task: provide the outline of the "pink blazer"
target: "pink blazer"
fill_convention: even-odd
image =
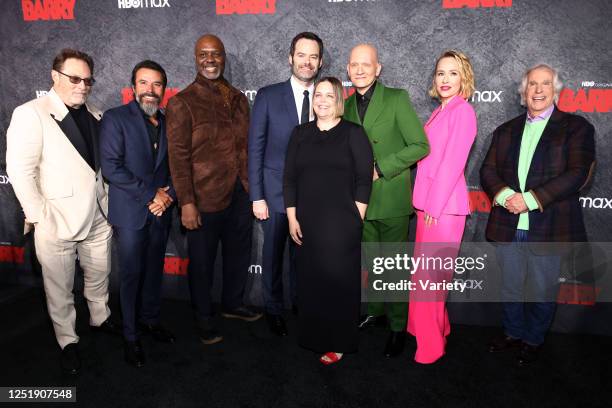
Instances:
[[[443,111],[439,106],[432,114],[424,127],[430,146],[430,154],[418,162],[417,171],[413,195],[413,204],[415,208],[424,211],[435,218],[439,218],[441,214],[466,215],[470,213],[468,194],[464,172],[469,153],[477,132],[477,120],[473,107],[465,100],[457,94],[446,106]]]

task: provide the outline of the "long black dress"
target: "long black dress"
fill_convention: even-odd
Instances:
[[[372,183],[373,153],[368,139],[361,126],[342,120],[329,131],[319,131],[315,121],[296,127],[289,143],[286,159],[284,178],[284,198],[286,207],[296,207],[296,215],[303,235],[302,244],[296,248],[297,287],[299,312],[298,343],[304,347],[319,352],[355,352],[358,344],[358,324],[360,305],[360,277],[362,222],[355,201],[368,204]]]

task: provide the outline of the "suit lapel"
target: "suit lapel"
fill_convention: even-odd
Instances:
[[[452,110],[458,105],[465,101],[461,96],[457,95],[451,99],[442,110],[441,104],[438,108],[436,108],[427,122],[424,126],[425,127],[429,126],[432,122],[437,121],[446,116]]]
[[[68,113],[64,116],[62,120],[58,120],[56,116],[52,112],[51,115],[58,125],[66,137],[82,158],[87,163],[85,159],[88,155],[87,145],[72,116]]]
[[[426,128],[435,120],[433,119],[438,119],[438,115],[439,117],[442,113],[441,110],[441,105],[439,105],[432,113],[429,118],[427,122],[424,124],[424,128]]]
[[[525,185],[529,187],[531,179],[534,175],[535,170],[537,175],[536,169],[544,163],[544,157],[550,143],[553,138],[559,135],[562,125],[564,114],[555,108],[544,129],[533,155],[529,169]]]
[[[47,96],[48,103],[46,107],[50,116],[55,122],[66,140],[72,148],[71,151],[76,153],[75,157],[79,157],[83,166],[89,170],[93,171],[85,159],[87,155],[87,146],[85,141],[73,118],[69,113],[68,109],[52,87]],[[100,117],[100,113],[86,105],[90,113],[97,119]],[[93,148],[97,150],[97,145]],[[97,134],[97,125],[96,127],[96,136]]]
[[[153,153],[151,148],[151,144],[147,127],[145,123],[145,120],[139,107],[136,101],[132,100],[129,105],[129,109],[136,127],[138,136],[141,140],[143,146],[149,163],[152,163],[152,167],[154,168],[155,164],[153,161]]]
[[[90,134],[92,138],[94,158],[94,163],[96,173],[100,167],[99,144],[99,134],[98,130],[99,124],[95,117],[90,112],[89,119],[89,124]]]
[[[513,188],[519,189],[520,185],[518,174],[518,167],[521,143],[525,125],[526,118],[526,114],[516,119],[513,124],[511,128],[511,134],[509,154],[507,159],[509,164],[512,168],[512,172],[514,184]]]
[[[376,120],[383,110],[384,104],[384,86],[378,81],[374,90],[371,101],[369,103],[364,119],[363,125],[368,134]]]
[[[355,93],[349,97],[346,102],[345,107],[345,111],[344,118],[354,123],[362,125],[358,114],[356,101],[356,97]]]
[[[97,173],[100,169],[99,139],[99,123],[103,114],[92,106],[86,103],[86,107],[89,113],[89,123],[90,133],[92,138],[94,157],[95,172]]]
[[[167,140],[165,128],[165,117],[160,110],[157,115],[158,117],[158,125],[160,130],[159,135],[159,145],[157,151],[157,158],[155,166],[156,171],[160,164],[164,159],[167,153]]]
[[[287,114],[290,122],[296,126],[299,124],[298,114],[294,96],[292,87],[291,86],[290,80],[287,80],[283,94],[284,104],[287,110]]]

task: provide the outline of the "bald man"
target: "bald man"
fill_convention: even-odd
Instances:
[[[372,145],[375,161],[373,172],[373,185],[363,230],[363,242],[377,243],[386,242],[407,242],[410,216],[413,212],[411,192],[410,166],[429,153],[429,146],[421,123],[415,113],[408,94],[405,90],[386,87],[378,81],[382,68],[376,48],[368,44],[360,44],[352,49],[347,67],[348,75],[356,91],[345,103],[345,119],[363,126]],[[358,324],[361,329],[371,326],[388,324],[390,331],[384,351],[385,357],[394,357],[402,353],[404,347],[407,316],[407,299],[406,302],[397,303],[369,302],[367,312]]]
[[[189,263],[188,272],[192,304],[195,310],[200,340],[205,344],[214,344],[224,339],[212,321],[213,315],[211,294],[216,254],[220,242],[222,247],[223,267],[222,316],[250,321],[258,320],[261,316],[243,305],[243,295],[250,261],[253,214],[248,194],[247,145],[249,118],[249,106],[246,97],[223,77],[226,55],[224,45],[218,37],[208,34],[197,39],[194,51],[197,73],[195,81],[170,100],[167,107],[167,129],[169,161],[172,179],[181,212],[181,221],[187,232]]]

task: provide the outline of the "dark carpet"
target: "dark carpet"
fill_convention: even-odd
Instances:
[[[582,335],[550,334],[538,361],[529,368],[516,367],[513,354],[488,354],[485,347],[490,337],[498,333],[498,328],[453,325],[446,356],[434,365],[422,366],[412,361],[415,345],[411,341],[402,356],[389,360],[381,356],[387,332],[382,329],[374,329],[362,334],[359,354],[348,355],[338,364],[326,367],[318,362],[318,355],[300,348],[296,343],[296,318],[288,313],[289,336],[281,339],[271,335],[264,319],[251,323],[223,319],[219,321],[225,340],[219,344],[208,346],[201,344],[195,335],[190,305],[183,301],[163,301],[163,322],[177,336],[177,343],[172,345],[160,344],[147,337],[142,339],[148,362],[139,370],[124,363],[122,341],[119,337],[89,331],[86,305],[81,297],[77,299],[79,344],[83,367],[77,377],[62,375],[59,365],[59,352],[45,308],[42,289],[13,287],[0,292],[0,386],[77,386],[77,403],[64,403],[71,407],[345,407],[612,407],[612,384],[610,380],[612,361],[612,337]],[[114,301],[111,305],[117,319],[119,306]]]

